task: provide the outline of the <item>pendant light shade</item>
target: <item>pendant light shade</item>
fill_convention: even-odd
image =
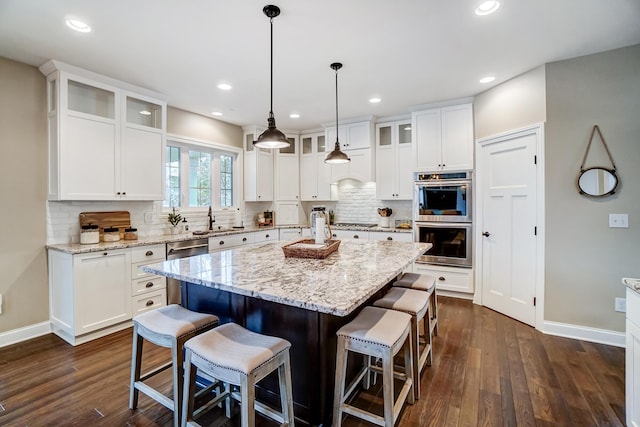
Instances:
[[[270,109],[268,119],[268,127],[253,143],[256,147],[272,149],[282,148],[286,148],[290,146],[290,143],[285,134],[277,129],[273,112],[273,18],[279,16],[280,10],[276,5],[268,5],[263,8],[263,13],[270,19],[271,35],[271,43],[270,47],[271,51],[270,62],[270,72],[271,76],[270,85]]]
[[[334,164],[342,164],[347,163],[351,161],[347,154],[340,150],[339,135],[338,107],[338,70],[342,68],[342,63],[333,63],[329,66],[335,71],[336,87],[336,138],[334,150],[330,152],[327,156],[324,161],[325,163]]]

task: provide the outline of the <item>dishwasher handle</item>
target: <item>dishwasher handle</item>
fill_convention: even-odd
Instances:
[[[208,250],[208,244],[201,244],[203,245],[198,245],[188,246],[176,248],[171,248],[169,249],[167,254],[172,254],[178,252],[202,248],[207,248]]]

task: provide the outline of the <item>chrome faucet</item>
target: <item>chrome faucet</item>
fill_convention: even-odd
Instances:
[[[208,210],[209,229],[209,231],[212,231],[213,229],[213,224],[215,221],[215,216],[212,216],[212,210],[211,205]]]

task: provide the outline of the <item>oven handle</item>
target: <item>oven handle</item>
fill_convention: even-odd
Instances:
[[[444,180],[440,181],[415,181],[416,186],[438,187],[443,186],[460,185],[464,184],[471,185],[472,180]]]

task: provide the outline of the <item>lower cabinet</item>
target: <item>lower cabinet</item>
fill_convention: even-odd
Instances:
[[[473,279],[473,269],[469,268],[464,268],[443,266],[419,263],[413,263],[413,272],[420,274],[428,274],[436,277],[436,285],[438,290],[472,294],[474,292]]]
[[[368,241],[369,239],[369,231],[341,230],[332,230],[332,238],[337,239],[352,239]]]
[[[284,241],[293,241],[298,240],[302,238],[302,230],[301,228],[297,228],[285,229],[281,228],[280,230],[279,228],[279,240]]]
[[[234,234],[223,236],[214,237],[210,237],[208,243],[209,252],[216,252],[221,250],[225,250],[231,248],[254,243],[254,233],[240,233],[238,234]]]
[[[142,271],[140,267],[150,264],[164,261],[166,258],[166,244],[153,245],[136,247],[131,248],[131,254],[132,258],[131,271],[132,278],[131,282],[132,314],[134,316],[153,309],[167,305],[166,282],[166,277],[155,275]]]
[[[626,288],[626,344],[625,355],[626,359],[625,368],[626,424],[629,426],[640,426],[640,295],[634,290]]]
[[[74,255],[50,250],[49,257],[50,315],[53,332],[71,344],[79,344],[128,326],[125,322],[120,328],[113,329],[113,327],[131,319],[132,315],[131,280],[131,258],[129,249],[121,249]]]
[[[371,231],[373,232],[369,232],[369,240],[384,240],[388,241],[409,242],[413,242],[413,233],[397,232],[375,232]]]

